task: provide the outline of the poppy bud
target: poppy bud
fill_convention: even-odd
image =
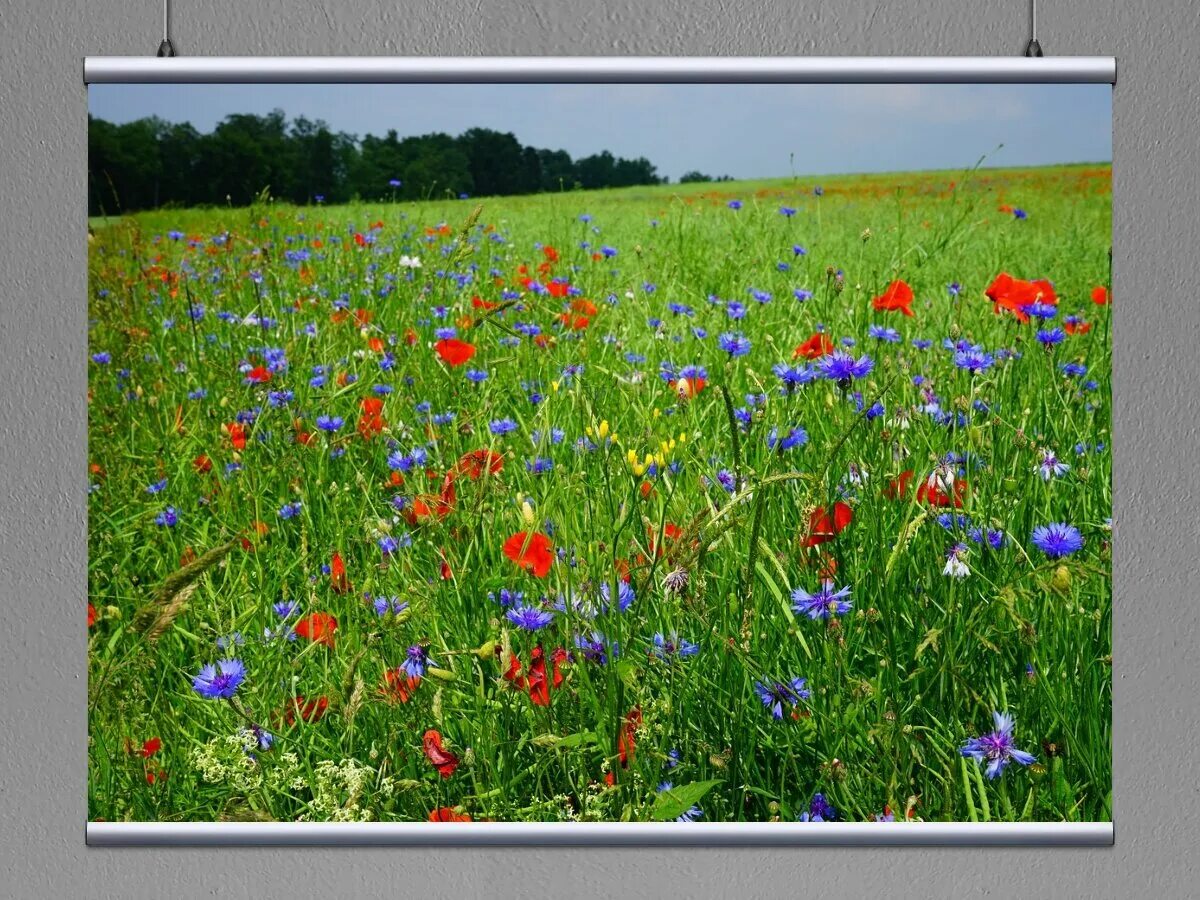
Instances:
[[[427,667],[426,674],[429,676],[445,682],[452,682],[456,680],[455,672],[433,667]]]
[[[1003,480],[1002,484],[1004,492],[1008,494],[1015,494],[1018,490],[1018,483],[1016,479],[1011,477],[1007,477]]]
[[[497,643],[495,640],[489,640],[472,652],[482,660],[490,660],[495,654]]]
[[[1051,579],[1051,587],[1058,593],[1066,593],[1069,589],[1071,585],[1071,573],[1067,566],[1061,565],[1055,569]]]

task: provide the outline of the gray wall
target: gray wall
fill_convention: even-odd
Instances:
[[[1185,847],[1195,845],[1198,791],[1194,770],[1198,562],[1195,355],[1200,332],[1200,278],[1197,274],[1200,130],[1194,48],[1200,29],[1194,0],[1043,0],[1038,34],[1050,54],[1116,54],[1120,64],[1115,99],[1116,493],[1116,848],[1103,850],[429,850],[88,850],[83,845],[85,728],[83,596],[85,589],[85,90],[80,77],[83,55],[151,54],[158,44],[158,0],[9,0],[0,7],[0,341],[0,428],[4,465],[0,467],[0,608],[0,799],[0,894],[11,896],[228,897],[416,895],[566,897],[630,892],[632,896],[824,895],[1195,896]],[[174,31],[179,52],[190,55],[341,54],[1007,55],[1024,48],[1027,7],[1023,0],[695,0],[409,0],[175,0]]]

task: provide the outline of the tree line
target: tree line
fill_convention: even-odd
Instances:
[[[325,122],[301,117],[289,121],[282,110],[263,115],[230,114],[207,134],[186,123],[171,123],[152,117],[118,125],[89,115],[89,214],[112,214],[169,206],[248,205],[266,188],[272,197],[301,205],[314,202],[338,203],[356,200],[412,200],[453,196],[491,196],[667,183],[646,158],[622,159],[606,150],[575,160],[565,151],[523,146],[513,134],[475,127],[457,136],[439,133],[401,138],[396,131],[361,137],[331,130]]]

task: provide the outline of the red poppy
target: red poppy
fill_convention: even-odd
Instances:
[[[650,552],[657,558],[661,556],[664,548],[670,551],[672,543],[680,538],[683,534],[683,529],[670,521],[664,524],[663,534],[665,539],[660,547],[657,533],[653,526],[647,526],[647,534]]]
[[[181,554],[179,561],[179,568],[185,568],[197,559],[197,555],[195,551],[191,546],[187,546]]]
[[[853,512],[850,506],[838,500],[833,504],[832,515],[827,512],[825,507],[817,507],[810,515],[808,534],[801,543],[803,547],[814,547],[831,541],[849,525],[853,518]]]
[[[386,423],[381,415],[383,403],[382,399],[377,397],[367,397],[362,399],[360,404],[362,411],[357,427],[359,434],[366,440],[373,436],[381,433]]]
[[[405,509],[403,514],[410,525],[418,525],[434,520],[442,520],[454,509],[456,502],[456,490],[454,484],[454,477],[452,473],[443,478],[442,488],[439,494],[424,494],[416,496],[410,505]]]
[[[376,337],[372,337],[368,339],[368,349],[374,353],[382,353],[385,348],[385,344],[382,338]]]
[[[549,690],[550,686],[547,679],[544,653],[540,645],[536,645],[531,653],[531,658],[528,677],[526,683],[530,698],[534,705],[543,706],[549,706],[550,700]]]
[[[993,302],[994,310],[998,315],[1003,308],[1012,311],[1020,323],[1029,321],[1028,308],[1038,303],[1049,305],[1057,305],[1058,299],[1050,282],[1045,280],[1027,281],[1014,278],[1006,272],[1002,272],[993,281],[985,291],[986,296]]]
[[[545,577],[549,572],[554,560],[553,545],[547,536],[538,532],[533,533],[519,532],[509,538],[504,544],[502,549],[505,556],[523,569],[530,572],[537,578]]]
[[[942,508],[951,506],[961,509],[969,484],[963,479],[956,479],[949,493],[943,490],[944,484],[942,480],[938,478],[924,480],[917,490],[917,501],[934,507]]]
[[[314,642],[323,644],[332,649],[334,645],[334,633],[337,628],[336,618],[326,612],[315,612],[297,621],[294,629],[295,633]]]
[[[899,311],[910,317],[914,315],[911,308],[914,297],[911,287],[904,280],[894,280],[887,287],[882,294],[871,299],[874,311]]]
[[[140,752],[142,757],[147,759],[151,757],[160,750],[162,746],[162,740],[158,737],[154,737],[144,742]]]
[[[239,451],[244,450],[247,442],[247,431],[244,425],[238,422],[232,422],[227,425],[226,429],[232,445],[234,449]]]
[[[913,470],[904,470],[897,479],[890,479],[887,486],[882,491],[884,497],[888,499],[898,499],[902,500],[907,498],[909,487],[914,474]]]
[[[434,347],[435,351],[444,362],[452,367],[463,365],[475,355],[475,345],[453,338],[436,341]]]
[[[433,822],[471,822],[472,818],[469,814],[456,812],[455,809],[448,807],[440,807],[431,811],[429,815],[428,821]]]
[[[1099,305],[1106,305],[1111,303],[1111,291],[1107,288],[1103,286],[1095,286],[1091,292],[1091,299],[1094,304]]]
[[[93,604],[89,602],[87,605],[87,627],[89,628],[93,627],[97,620],[97,611]]]
[[[339,552],[335,551],[332,556],[330,566],[330,572],[331,588],[334,593],[341,594],[348,592],[350,588],[344,564]]]
[[[818,332],[794,349],[793,358],[806,358],[812,360],[818,359],[832,352],[835,346],[832,341],[825,333]]]
[[[542,251],[546,261],[550,263],[555,263],[559,261],[559,253],[553,246],[547,245],[542,248]]]
[[[453,577],[453,573],[451,567],[444,557],[441,560],[439,568],[439,572],[441,580],[451,580]]]
[[[268,382],[272,379],[272,374],[265,366],[256,366],[249,371],[245,377],[246,381],[253,384],[263,384]]]
[[[640,707],[634,707],[623,720],[618,739],[618,756],[621,766],[627,768],[633,758],[636,748],[636,732],[643,722]]]
[[[329,703],[328,697],[323,696],[307,699],[303,696],[298,695],[288,703],[283,716],[284,720],[288,726],[294,725],[298,714],[300,719],[307,723],[315,723],[320,721],[327,711]]]
[[[482,309],[488,311],[495,309],[498,305],[498,303],[484,300],[478,296],[473,296],[471,301],[474,308]]]
[[[570,287],[569,283],[561,281],[550,281],[546,286],[547,293],[551,296],[557,298],[563,298],[569,295]]]
[[[597,315],[598,309],[591,301],[583,298],[577,298],[570,303],[570,312],[565,312],[559,315],[559,320],[567,327],[573,330],[584,330],[590,325],[591,319]]]
[[[1093,325],[1087,322],[1068,320],[1064,322],[1064,329],[1068,335],[1080,334],[1080,335],[1089,333]]]
[[[204,474],[211,472],[213,465],[211,460],[206,454],[201,454],[193,459],[192,463],[193,467],[198,474]]]
[[[429,761],[438,771],[442,778],[447,779],[451,777],[460,763],[459,757],[442,746],[442,738],[439,732],[431,729],[425,732],[423,739],[423,747],[425,755]]]
[[[391,704],[408,702],[421,682],[421,678],[408,675],[405,671],[399,668],[385,670],[383,681],[379,688],[379,694],[386,701]]]
[[[373,319],[374,315],[372,311],[362,308],[358,308],[353,311],[356,324],[360,329],[368,326]]]
[[[405,332],[403,338],[406,345],[410,347],[414,346],[418,342],[419,337],[416,331],[409,327]]]
[[[466,474],[472,481],[477,480],[485,474],[492,475],[498,474],[503,468],[504,459],[501,454],[486,448],[481,448],[467,453],[460,457],[452,472],[456,475]]]

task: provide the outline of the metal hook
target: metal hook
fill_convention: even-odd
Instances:
[[[157,57],[176,57],[176,52],[173,43],[169,35],[170,15],[170,0],[163,0],[163,38],[157,50]]]

